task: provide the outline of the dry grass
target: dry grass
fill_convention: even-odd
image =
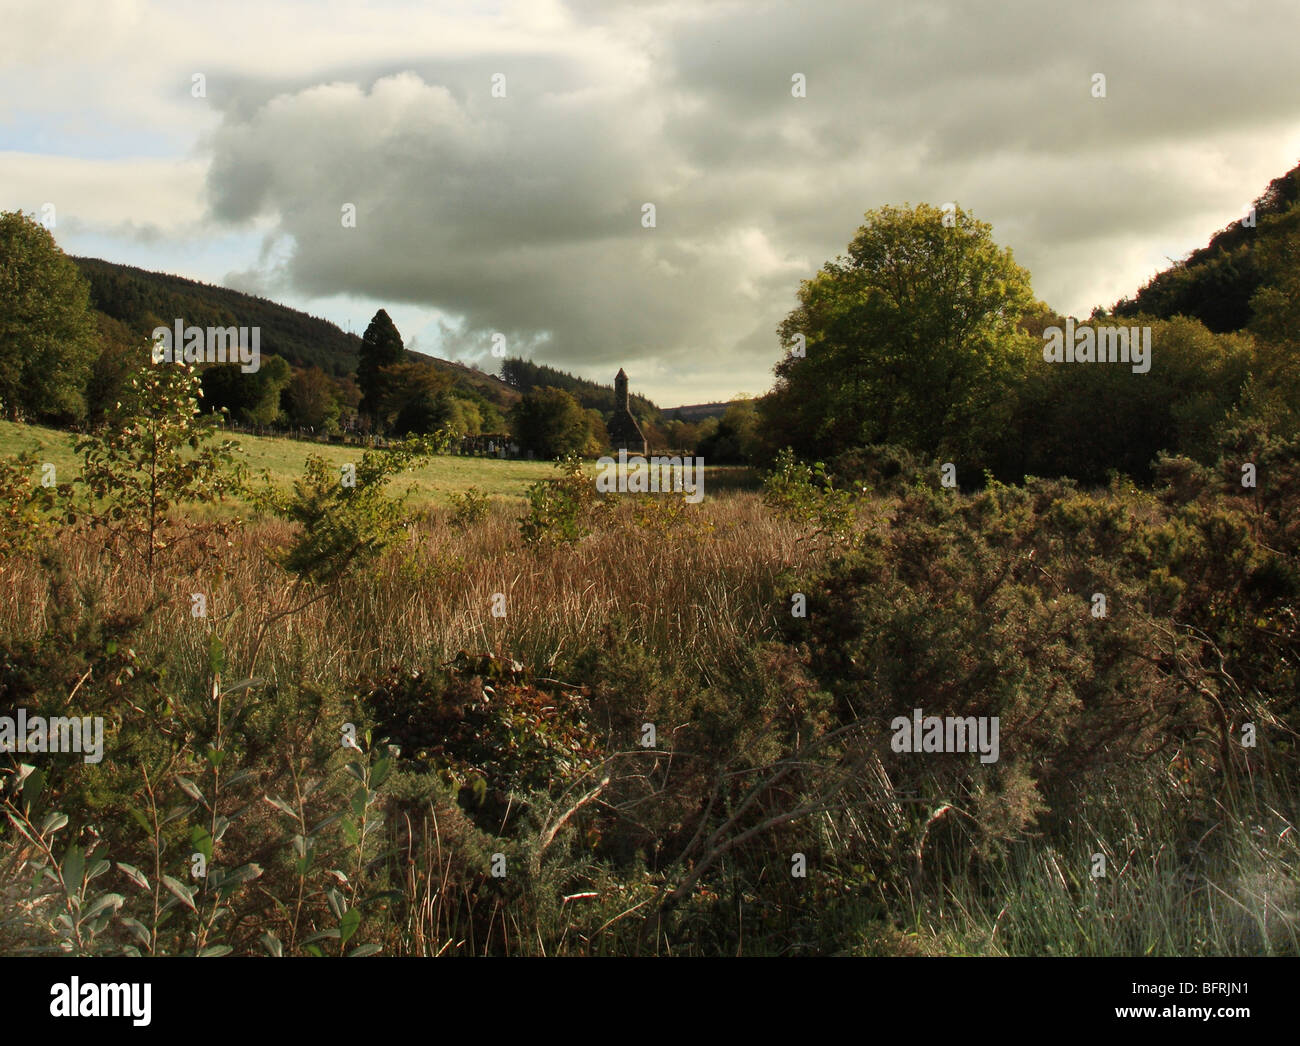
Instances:
[[[70,531],[62,544],[71,576],[98,589],[102,603],[122,614],[142,610],[152,598],[166,603],[139,638],[197,667],[203,663],[210,628],[223,637],[231,671],[248,667],[258,626],[267,615],[314,598],[314,602],[272,624],[257,667],[261,675],[279,664],[310,665],[318,681],[348,679],[395,664],[445,660],[460,650],[498,652],[539,668],[593,639],[606,624],[615,623],[643,644],[707,673],[719,654],[740,639],[769,635],[789,604],[789,594],[776,587],[781,570],[806,563],[812,553],[798,539],[796,527],[770,514],[756,493],[727,492],[686,508],[682,521],[670,526],[652,497],[623,501],[611,526],[570,548],[542,552],[524,547],[517,530],[518,509],[507,503],[494,503],[487,518],[464,532],[452,527],[448,510],[431,508],[410,527],[406,541],[385,554],[376,565],[324,594],[295,588],[291,579],[270,561],[270,554],[290,537],[285,523],[257,520],[238,533],[219,557],[176,569],[186,550],[178,550],[151,589],[133,564],[110,565],[88,534]],[[28,560],[0,564],[0,629],[20,638],[40,634],[52,599],[42,567]],[[191,617],[191,593],[207,596],[208,619]],[[505,594],[506,616],[492,616],[495,593]]]

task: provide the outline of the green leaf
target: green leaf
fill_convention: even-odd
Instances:
[[[392,769],[393,761],[391,758],[385,757],[377,761],[372,769],[370,785],[371,789],[378,789],[388,777]]]
[[[341,820],[341,829],[345,840],[350,846],[354,846],[358,845],[360,838],[357,826],[351,817],[344,816]]]
[[[51,812],[46,817],[43,822],[40,830],[42,835],[51,834],[66,826],[69,820],[68,816],[61,812]]]
[[[82,915],[80,921],[84,922],[92,919],[110,908],[115,910],[121,907],[125,899],[121,894],[113,893],[107,893],[98,896],[90,905]]]
[[[61,866],[64,883],[71,890],[79,890],[81,886],[82,876],[84,868],[84,851],[73,843],[68,848]]]
[[[265,800],[277,809],[296,820],[298,815],[295,810],[284,801],[268,795],[263,797]]]
[[[337,889],[333,887],[326,888],[326,896],[327,902],[331,911],[335,917],[341,919],[344,912],[343,898]]]
[[[281,940],[275,935],[268,931],[262,933],[258,939],[270,955],[276,957],[283,957],[283,946]]]
[[[198,957],[220,957],[230,954],[233,950],[232,946],[225,944],[217,944],[206,947],[198,953]]]
[[[194,825],[190,833],[191,844],[197,852],[201,853],[207,862],[212,861],[213,841],[208,829],[201,825]]]
[[[353,908],[345,912],[340,920],[339,930],[341,946],[346,945],[347,941],[354,935],[361,922],[361,913],[359,909]]]
[[[45,784],[46,778],[44,772],[38,768],[33,768],[23,781],[22,797],[29,810],[34,812],[36,808],[36,802]]]
[[[260,771],[256,768],[245,768],[232,775],[225,783],[225,788],[230,788],[251,778],[257,777]]]
[[[151,943],[151,938],[148,930],[144,925],[134,918],[129,916],[119,916],[119,923],[130,931],[141,943],[145,948],[149,948]]]
[[[146,890],[150,889],[149,881],[146,875],[133,866],[119,861],[116,866],[133,882],[137,885]]]
[[[223,671],[225,664],[224,645],[216,633],[209,633],[208,660],[209,669],[214,676],[218,675]]]
[[[221,693],[223,697],[233,694],[242,690],[261,685],[265,681],[261,678],[248,678],[223,689]]]
[[[134,807],[128,807],[128,812],[147,835],[152,835],[152,826],[141,810]]]
[[[257,863],[249,863],[235,869],[228,874],[222,883],[223,887],[227,888],[257,879],[263,874],[263,870]]]
[[[177,774],[175,778],[177,784],[187,795],[206,806],[206,801],[201,791],[193,780],[183,775]]]
[[[360,946],[349,953],[349,957],[365,957],[377,954],[383,950],[379,944],[369,943]]]
[[[162,879],[164,887],[168,890],[182,903],[192,910],[197,911],[193,900],[194,890],[169,875],[163,874]]]

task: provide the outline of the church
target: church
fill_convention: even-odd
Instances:
[[[615,378],[615,405],[613,414],[607,423],[607,430],[612,450],[625,450],[630,454],[639,454],[643,456],[647,454],[647,442],[630,410],[628,378],[621,367]]]

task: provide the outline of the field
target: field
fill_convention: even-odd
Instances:
[[[409,492],[409,507],[422,508],[447,503],[449,496],[474,488],[493,499],[522,502],[528,486],[555,473],[552,462],[451,455],[436,455],[404,475],[394,491]],[[235,434],[241,452],[236,459],[245,466],[250,483],[258,485],[264,475],[278,488],[286,488],[302,474],[309,455],[318,455],[333,467],[358,462],[365,448],[302,441],[276,437]],[[79,459],[73,450],[77,437],[51,428],[0,421],[0,455],[16,455],[28,450],[39,453],[41,461],[54,463],[59,482],[66,482],[79,474]],[[753,471],[744,467],[708,466],[704,483],[709,490],[729,488],[753,488]],[[587,465],[594,475],[595,464]]]
[[[446,502],[447,496],[474,487],[495,498],[520,499],[529,484],[553,472],[549,462],[450,456],[439,456],[403,477],[403,488],[412,488],[411,505],[418,506]],[[334,467],[359,461],[363,447],[311,443],[276,437],[237,434],[233,437],[242,449],[239,459],[247,469],[250,480],[256,483],[265,472],[273,484],[284,488],[300,475],[309,454],[319,455]],[[39,451],[43,461],[54,462],[60,482],[77,475],[79,460],[73,451],[75,437],[63,432],[37,426],[0,422],[0,454],[14,455],[25,450]]]
[[[0,559],[0,713],[103,717],[102,762],[36,755],[21,791],[0,797],[11,824],[0,855],[0,952],[288,954],[1293,954],[1300,949],[1300,798],[1294,793],[1294,614],[1282,583],[1234,584],[1242,561],[1275,580],[1295,557],[1290,493],[1253,505],[1206,475],[1165,501],[1127,486],[1084,492],[1052,480],[967,494],[942,489],[930,467],[871,489],[825,490],[794,465],[751,491],[746,473],[722,470],[700,505],[673,494],[596,497],[590,473],[563,478],[551,465],[439,457],[421,466],[419,492],[371,554],[355,554],[388,510],[383,500],[332,501],[334,478],[301,503],[300,523],[254,514],[215,538],[205,513],[182,508],[151,567],[103,526],[78,523]],[[1000,717],[1002,750],[991,766],[961,750],[918,759],[891,746],[891,719],[914,709]],[[247,438],[251,459],[287,486],[313,446]],[[0,453],[36,448],[63,470],[75,463],[59,433],[5,426]],[[346,564],[339,574],[303,573],[303,542]],[[494,495],[474,513],[443,499],[472,485]],[[1111,597],[1104,619],[1089,611],[1096,590]],[[323,448],[334,465],[348,461],[346,448]],[[1258,746],[1233,741],[1244,720]],[[379,511],[355,519],[349,503]]]

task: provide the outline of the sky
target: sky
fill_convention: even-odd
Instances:
[[[1300,162],[1300,5],[1293,0],[1005,0],[632,3],[608,0],[471,3],[245,0],[0,0],[0,209],[49,215],[62,249],[253,292],[361,332],[379,307],[389,311],[409,348],[495,370],[491,336],[504,333],[508,352],[606,383],[623,366],[634,390],[665,406],[763,394],[783,353],[774,328],[795,305],[799,284],[844,251],[868,211],[887,205],[955,203],[984,222],[1030,273],[1039,299],[1077,317],[1128,294],[1242,214],[1269,182]]]

